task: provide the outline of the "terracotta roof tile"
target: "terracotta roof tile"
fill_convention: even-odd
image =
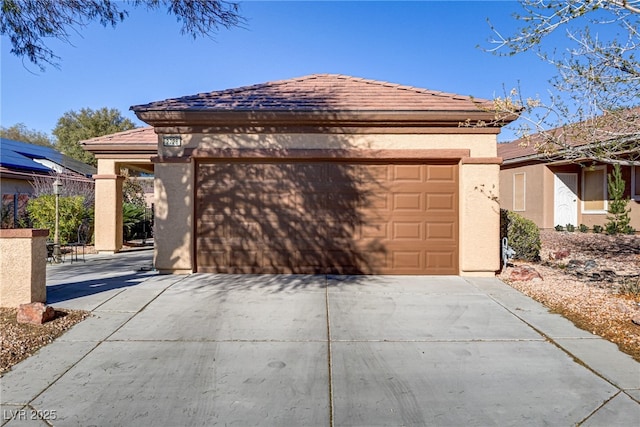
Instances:
[[[103,136],[97,137],[82,141],[81,144],[89,146],[99,144],[101,145],[106,144],[111,144],[115,145],[122,144],[130,144],[149,145],[156,146],[158,139],[157,135],[154,131],[153,127],[148,126],[148,127],[137,128]]]
[[[490,101],[464,96],[391,83],[334,74],[317,74],[296,78],[169,99],[130,107],[134,112],[158,111],[329,111],[478,111],[478,104],[490,105]]]

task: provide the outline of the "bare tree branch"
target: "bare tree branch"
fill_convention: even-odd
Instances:
[[[557,74],[550,82],[549,101],[544,103],[537,99],[521,99],[520,89],[495,100],[496,117],[518,110],[522,112],[517,131],[523,144],[532,144],[540,153],[552,155],[562,152],[564,157],[577,160],[588,158],[611,162],[634,162],[640,160],[640,65],[637,54],[640,43],[640,0],[572,0],[566,1],[536,0],[519,0],[524,12],[513,16],[525,24],[512,36],[504,37],[495,27],[491,26],[494,36],[490,41],[491,47],[488,51],[501,55],[514,55],[527,51],[532,51],[557,69]],[[545,43],[546,38],[561,28],[564,29],[570,47],[560,52]]]

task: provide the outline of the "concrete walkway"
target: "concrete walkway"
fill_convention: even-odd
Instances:
[[[146,251],[87,257],[87,262],[48,267],[48,295],[51,306],[91,310],[93,315],[1,378],[2,425],[16,426],[209,426],[213,425],[266,426],[517,426],[531,425],[636,426],[640,424],[640,365],[608,342],[574,327],[571,323],[495,279],[475,279],[455,277],[362,277],[217,275],[161,276],[149,270],[152,252]]]

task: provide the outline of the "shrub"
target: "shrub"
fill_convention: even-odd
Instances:
[[[585,233],[588,232],[588,227],[584,224],[580,224],[579,226],[579,230],[581,233]]]
[[[602,233],[603,229],[603,227],[599,225],[594,225],[593,228],[593,232],[596,233]]]
[[[511,248],[515,250],[515,258],[530,261],[538,261],[540,258],[540,252],[541,246],[540,233],[538,228],[533,221],[527,219],[514,212],[509,211],[507,215],[508,219],[507,232],[508,243]]]
[[[59,231],[60,243],[64,245],[77,239],[77,230],[83,219],[91,216],[91,212],[84,206],[84,196],[59,197]],[[28,201],[27,211],[32,222],[35,228],[44,228],[50,230],[50,238],[53,239],[55,223],[55,195],[43,195]]]
[[[575,226],[572,224],[567,224],[565,227],[568,232],[574,232],[575,230]]]
[[[555,230],[559,232],[564,231],[564,227],[561,225],[557,225],[553,228],[555,228]]]
[[[640,279],[636,278],[628,278],[624,280],[620,283],[619,293],[625,295],[629,295],[635,297],[640,296]]]
[[[137,204],[129,203],[124,202],[123,205],[123,222],[124,240],[129,240],[133,239],[133,231],[137,224],[144,220],[145,212],[145,208]]]

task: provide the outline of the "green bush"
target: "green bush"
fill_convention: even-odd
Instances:
[[[509,211],[507,214],[508,223],[507,228],[507,237],[509,246],[516,251],[515,258],[530,261],[538,261],[540,258],[541,243],[540,236],[540,231],[533,221],[529,220],[514,212]]]
[[[555,228],[555,230],[559,232],[564,231],[564,227],[561,225],[557,225],[553,228]]]
[[[602,233],[603,229],[603,227],[599,225],[594,225],[593,228],[593,232],[599,234],[597,233]]]
[[[574,232],[575,230],[575,226],[572,224],[567,224],[565,227],[568,232]]]
[[[144,220],[145,210],[144,206],[141,206],[137,204],[124,202],[123,207],[123,225],[124,237],[125,241],[133,239],[133,230],[137,224]]]
[[[584,224],[580,224],[579,226],[579,230],[581,233],[585,233],[588,232],[588,226],[587,226]]]
[[[91,217],[92,212],[84,207],[84,196],[59,197],[59,233],[61,246],[77,240],[77,229],[84,218]],[[28,201],[27,208],[28,214],[35,228],[44,228],[50,230],[50,239],[54,238],[55,216],[55,195],[42,195]]]

